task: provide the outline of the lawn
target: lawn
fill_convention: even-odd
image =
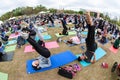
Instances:
[[[27,74],[26,71],[26,61],[30,59],[36,58],[39,55],[35,52],[28,53],[24,53],[24,50],[25,46],[21,46],[23,47],[19,49],[17,48],[16,48],[13,60],[9,62],[0,62],[0,72],[8,73],[8,80],[71,80],[69,79],[65,78],[57,74],[58,70],[57,68],[55,69],[50,70],[43,72],[32,74]],[[83,67],[80,65],[82,68],[82,70],[77,73],[77,74],[72,80],[117,80],[116,75],[115,73],[111,73],[111,68],[113,63],[116,61],[120,62],[120,48],[118,52],[119,53],[113,54],[109,49],[110,45],[111,47],[110,41],[108,44],[102,45],[99,43],[98,42],[98,46],[104,49],[107,53],[107,55],[102,58],[95,63],[87,67]],[[85,45],[86,44],[82,44],[76,46],[70,47],[65,44],[66,43],[61,42],[60,44],[59,42],[59,48],[50,49],[51,53],[54,54],[67,50],[71,50],[74,54],[85,52],[80,49],[80,47],[81,45]],[[59,28],[48,28],[48,32],[52,37],[52,39],[50,40],[46,40],[46,42],[49,41],[53,41],[57,39],[57,36],[56,38],[55,33],[61,32],[61,29]],[[108,69],[105,69],[101,67],[101,63],[103,62],[107,62],[109,65]],[[64,40],[70,39],[69,38],[73,36],[67,36],[62,38]],[[73,62],[69,64],[73,64],[75,63],[79,64],[78,60]]]

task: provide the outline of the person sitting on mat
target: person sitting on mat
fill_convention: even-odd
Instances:
[[[81,25],[80,27],[78,23],[76,26],[79,26],[74,30],[77,32],[77,36],[80,41],[81,41],[82,37],[81,33],[82,31]]]
[[[2,57],[5,53],[4,48],[5,50],[5,48],[2,43],[1,41],[0,43],[0,62],[2,59]]]
[[[42,47],[42,42],[40,40],[37,42],[33,39],[29,36],[31,36],[29,31],[28,33],[26,29],[25,30],[24,28],[25,32],[26,35],[21,36],[28,41],[34,48],[38,53],[40,55],[37,59],[32,62],[32,67],[36,70],[38,70],[42,68],[50,67],[51,65],[50,56],[51,54],[49,50],[43,46]]]
[[[117,49],[119,48],[120,42],[120,37],[117,38],[119,39],[116,39],[113,45],[114,48]]]
[[[10,37],[6,35],[6,31],[4,30],[3,29],[0,35],[1,39],[1,42],[2,40],[3,44],[7,44],[8,42],[8,38]]]
[[[94,53],[97,48],[97,43],[95,41],[95,29],[96,23],[93,23],[91,17],[90,18],[90,14],[88,11],[86,15],[87,20],[88,30],[88,32],[86,40],[86,47],[87,51],[86,52],[82,54],[83,55],[78,57],[78,61],[84,60],[85,62],[89,63],[91,63],[89,62],[94,63],[96,59],[96,57],[95,53]],[[93,59],[92,61],[92,57],[94,57]]]
[[[107,26],[105,26],[104,29],[102,37],[100,41],[102,43],[106,43],[107,41],[106,36],[107,38]]]

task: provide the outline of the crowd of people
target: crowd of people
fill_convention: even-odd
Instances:
[[[88,29],[88,32],[86,40],[86,52],[83,53],[81,57],[80,55],[78,58],[78,62],[79,61],[83,60],[89,63],[94,63],[96,58],[95,57],[95,51],[97,48],[97,44],[95,41],[95,37],[99,38],[101,43],[106,43],[107,39],[113,39],[114,41],[113,46],[116,50],[117,49],[119,48],[120,40],[120,31],[117,25],[115,24],[113,24],[105,20],[104,20],[99,16],[97,16],[91,17],[89,12],[83,15],[79,15],[61,14],[44,14],[28,17],[26,17],[15,19],[5,21],[3,25],[2,23],[0,26],[0,59],[3,57],[1,56],[5,54],[4,48],[5,50],[5,46],[4,45],[8,43],[9,37],[9,33],[11,33],[20,34],[17,39],[17,47],[19,48],[28,42],[29,42],[38,53],[40,56],[34,61],[32,63],[33,68],[37,69],[35,70],[51,66],[50,56],[51,54],[49,50],[44,46],[45,44],[45,42],[38,29],[37,26],[55,27],[57,23],[58,26],[63,28],[63,29],[60,33],[59,31],[59,35],[67,35],[69,34],[68,31],[73,29],[74,30],[75,30],[77,34],[76,35],[81,42],[82,36],[81,32],[85,30],[86,29]],[[38,35],[40,39],[41,40],[36,41],[35,38],[36,35]],[[68,23],[74,24],[74,26],[72,27],[67,26]],[[75,41],[70,40],[72,41],[67,41],[71,44]],[[93,56],[94,56],[94,60],[91,60]],[[56,19],[59,22],[55,23]],[[97,31],[96,33],[95,35],[95,31]],[[110,36],[107,35],[110,34]]]

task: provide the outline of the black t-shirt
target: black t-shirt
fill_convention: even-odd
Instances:
[[[85,62],[90,63],[91,60],[94,54],[93,52],[87,51],[83,54],[88,58],[84,59],[84,61],[87,61]]]

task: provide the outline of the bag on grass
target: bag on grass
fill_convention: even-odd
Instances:
[[[63,67],[59,67],[58,74],[60,75],[68,78],[71,79],[76,75],[77,71],[80,71],[81,69],[79,65],[77,64],[72,64],[74,65],[70,65]]]

